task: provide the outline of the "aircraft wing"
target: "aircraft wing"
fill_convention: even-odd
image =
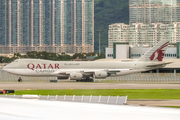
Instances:
[[[81,77],[82,79],[82,76],[86,76],[87,78],[87,76],[92,77],[98,79],[105,79],[107,77],[114,77],[126,75],[135,73],[139,73],[145,71],[152,70],[152,68],[148,68],[150,69],[96,69],[92,70],[88,69],[85,70],[81,69],[82,70],[78,69],[80,70],[74,69],[73,71],[71,68],[71,71],[67,71],[61,72],[63,71],[58,71],[54,73],[53,74],[58,76],[59,78],[57,79],[64,79],[64,78],[68,79],[70,77],[71,80],[77,80],[77,76],[79,78],[78,81]]]
[[[96,70],[85,70],[82,72],[87,73],[93,73],[99,71],[107,71],[107,73],[114,73],[121,72],[123,70],[130,70],[128,69],[98,69]]]
[[[51,74],[57,75],[56,74],[58,75],[59,74],[67,74],[67,72],[65,70],[64,72],[60,71],[57,71]]]
[[[145,67],[157,67],[169,64],[173,63],[174,62],[169,62],[165,63],[157,64],[148,65]]]
[[[109,73],[115,73],[120,72],[126,70],[130,70],[128,69],[97,69],[93,70],[76,70],[72,71],[74,70],[68,71],[57,71],[51,74],[69,74],[73,72],[77,72],[86,73],[93,73],[99,71],[107,71]]]
[[[100,73],[105,72],[109,75],[108,76],[111,74],[125,73],[124,72],[124,71],[128,71],[131,69],[75,69],[73,70],[72,68],[71,70],[59,71],[57,71],[51,74],[54,75],[61,76],[61,75],[65,76],[63,75],[70,75],[72,73],[80,73],[87,76],[91,76],[97,73],[98,74],[102,74]]]

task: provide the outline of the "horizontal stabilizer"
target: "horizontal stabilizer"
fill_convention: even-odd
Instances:
[[[173,63],[174,62],[170,62],[166,63],[156,64],[145,66],[148,67],[156,67],[165,65]]]

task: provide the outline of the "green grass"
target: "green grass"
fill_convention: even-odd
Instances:
[[[76,90],[25,90],[15,91],[15,94],[19,95],[26,94],[49,95],[84,95],[89,96],[87,95],[100,96],[98,95],[106,96],[110,95],[111,96],[118,96],[116,95],[123,96],[128,96],[128,99],[180,99],[180,89],[106,89],[88,90],[78,90],[74,89]]]

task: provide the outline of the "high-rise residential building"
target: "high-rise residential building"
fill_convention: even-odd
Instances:
[[[0,54],[12,54],[16,52],[25,53],[29,51],[44,51],[60,53],[65,52],[65,53],[88,52],[94,52],[94,0],[0,0]]]
[[[180,22],[180,0],[129,0],[129,9],[130,13],[129,15],[130,21],[129,19],[130,24],[135,23],[142,23],[146,24],[157,23],[171,24],[174,22]]]
[[[130,45],[137,46],[142,46],[140,45],[148,46],[152,46],[154,45],[161,40],[165,39],[169,39],[171,44],[172,43],[180,42],[180,23],[167,24],[157,23],[150,24],[136,23],[131,24],[133,25],[129,25],[122,23],[115,23],[117,24],[113,24],[109,25],[108,40],[108,47],[113,47],[113,43],[115,42],[126,43],[128,42]]]

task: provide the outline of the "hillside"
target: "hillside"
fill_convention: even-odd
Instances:
[[[95,35],[94,40],[95,38],[95,47],[94,47],[96,52],[98,52],[99,48],[99,35],[98,30],[102,31],[101,32],[101,51],[104,52],[106,47],[108,46],[108,26],[113,23],[124,23],[128,24],[129,22],[129,4],[128,0],[95,0],[94,13],[95,13],[94,17],[95,21],[94,27],[95,27],[94,33]]]

